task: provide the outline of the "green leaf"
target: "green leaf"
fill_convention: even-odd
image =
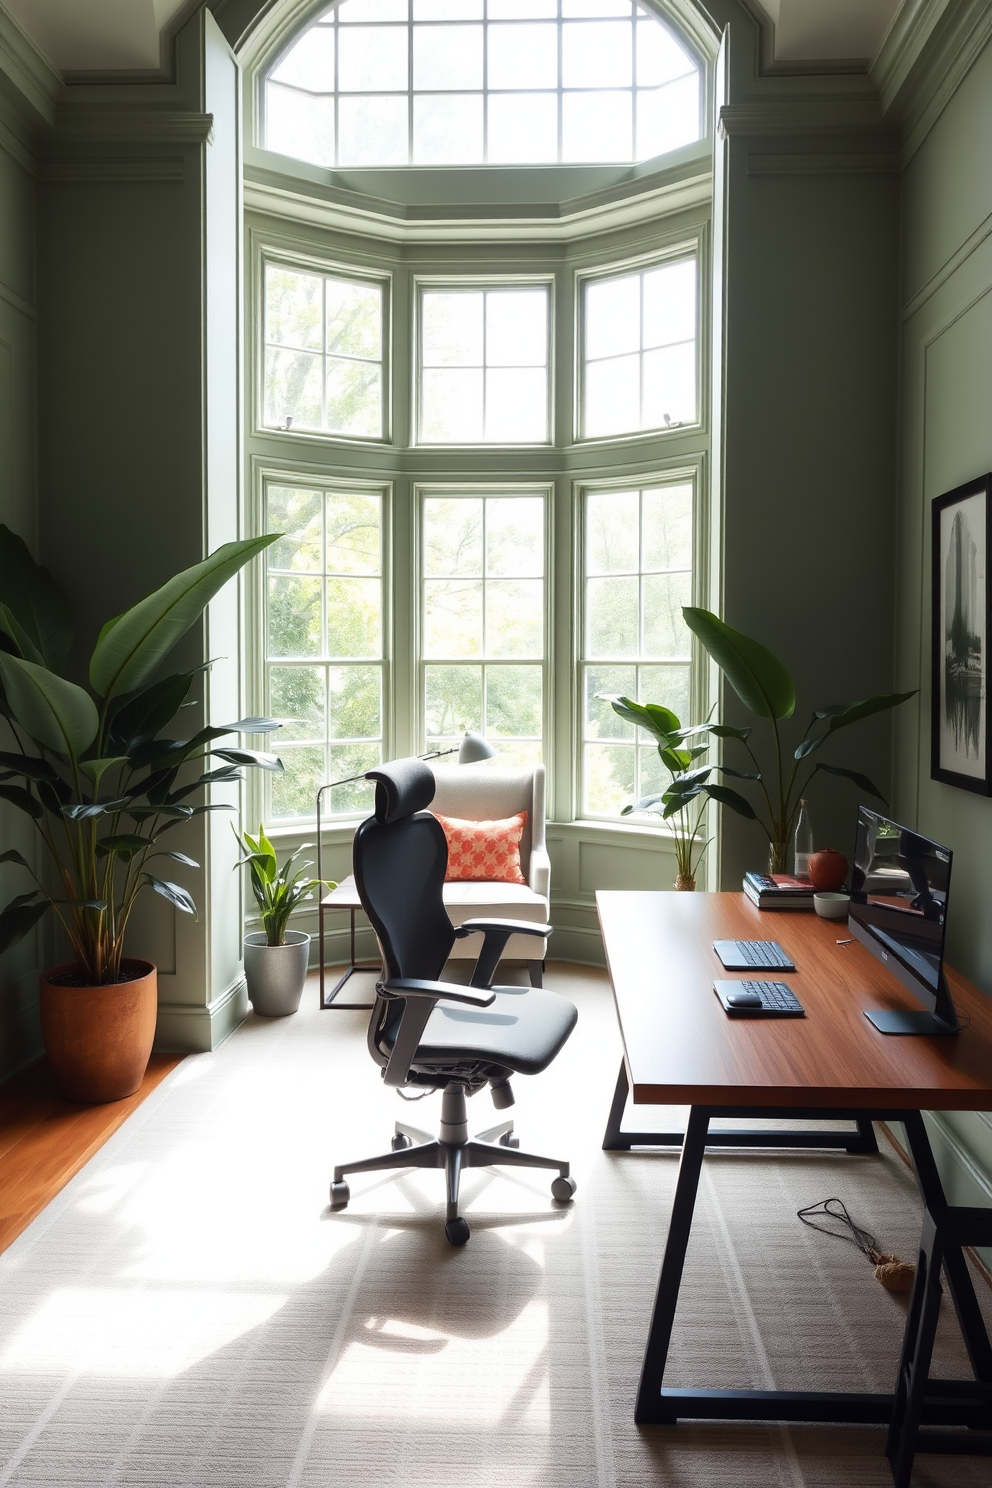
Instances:
[[[884,802],[887,800],[867,776],[858,772],[845,768],[818,762],[814,767],[814,771],[821,771],[851,780],[858,788]]]
[[[794,752],[794,759],[799,760],[806,758],[825,743],[829,735],[825,733],[812,737],[808,737],[801,742]]]
[[[661,705],[649,704],[641,704],[623,695],[597,694],[598,698],[610,702],[613,709],[620,717],[636,726],[643,727],[657,738],[662,738],[668,744],[670,735],[681,728],[680,721],[675,713]]]
[[[89,746],[96,734],[99,720],[95,703],[84,690],[41,666],[0,653],[0,672],[10,706],[16,719],[33,738],[60,755],[77,757]]]
[[[95,819],[108,814],[114,814],[126,809],[130,810],[130,798],[124,797],[119,799],[114,799],[90,803],[80,802],[72,803],[61,806],[62,814],[70,820],[77,821]]]
[[[183,634],[196,622],[212,597],[254,557],[278,539],[279,534],[268,535],[225,544],[206,559],[178,575],[122,615],[113,626],[99,638],[90,663],[90,682],[96,692],[105,699],[142,686],[151,676]]]
[[[74,909],[85,909],[103,913],[107,908],[107,901],[102,899],[76,899],[69,898],[51,901],[56,904],[69,906]]]
[[[181,852],[173,850],[163,850],[151,855],[156,858],[163,857],[179,863],[182,865],[197,868],[200,866],[198,862],[187,855]]]
[[[741,816],[751,820],[756,820],[756,814],[748,801],[741,795],[729,787],[713,784],[708,784],[702,787],[705,793],[720,804],[729,807]]]
[[[782,662],[764,646],[727,625],[715,615],[705,609],[683,606],[683,615],[688,626],[720,668],[744,704],[755,714],[775,720],[786,719],[792,716],[796,703],[795,682]]]
[[[0,854],[0,864],[7,862],[12,862],[24,867],[33,872],[31,866],[18,851],[12,849]]]
[[[910,692],[895,694],[875,695],[865,700],[834,705],[826,709],[816,711],[815,715],[817,719],[829,718],[828,733],[832,733],[839,729],[881,712],[891,709],[907,701],[917,694],[915,690]]]
[[[751,725],[739,728],[726,725],[709,725],[711,732],[719,738],[734,738],[744,743],[753,731]]]
[[[128,756],[112,756],[100,759],[93,759],[80,762],[80,769],[93,781],[94,789],[98,789],[103,775],[109,769],[116,766],[125,766],[129,764]]]
[[[147,849],[156,839],[151,837],[146,838],[137,834],[123,833],[105,837],[96,845],[96,853],[98,857],[105,857],[111,855],[119,855],[127,861],[138,852]]]
[[[19,896],[10,902],[0,915],[0,952],[7,950],[27,935],[34,926],[48,910],[50,901],[46,898],[37,903],[39,890],[31,893]]]
[[[259,768],[269,771],[282,771],[284,767],[281,759],[273,754],[250,750],[221,748],[208,751],[212,755],[225,760],[232,764]]]
[[[132,804],[130,798],[124,807],[127,814],[138,820],[160,817],[166,820],[183,820],[191,818],[195,814],[195,809],[187,806],[161,804],[145,806],[139,806]]]
[[[72,643],[74,626],[71,605],[46,569],[36,564],[23,540],[4,525],[0,525],[0,626],[14,641],[24,659],[56,672],[64,670]]]
[[[143,878],[150,887],[178,909],[197,918],[197,912],[195,903],[188,891],[181,886],[169,881],[164,881],[150,874],[146,873]]]
[[[23,787],[6,785],[0,785],[0,799],[8,802],[36,820],[40,819],[44,813],[41,805],[30,792]]]
[[[186,702],[196,675],[211,664],[205,663],[200,667],[187,672],[172,674],[135,694],[115,711],[110,728],[110,739],[113,747],[125,750],[129,755],[135,746],[154,738],[176,715]]]
[[[33,781],[45,781],[57,786],[63,784],[62,778],[50,762],[40,757],[29,756],[11,752],[0,752],[0,765],[8,768],[12,774],[19,775]]]

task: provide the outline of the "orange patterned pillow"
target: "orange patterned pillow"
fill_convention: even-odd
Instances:
[[[477,821],[446,817],[435,813],[444,831],[447,843],[448,861],[445,881],[488,880],[525,884],[526,880],[521,870],[520,859],[520,844],[529,813],[524,811],[507,819]]]

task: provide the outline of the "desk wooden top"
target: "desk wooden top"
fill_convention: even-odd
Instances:
[[[971,1021],[956,1037],[884,1036],[864,1017],[864,1008],[919,1008],[890,972],[859,943],[837,945],[850,934],[845,921],[826,921],[809,912],[761,912],[741,893],[702,893],[599,891],[597,901],[634,1102],[646,1104],[744,1105],[962,1110],[992,1110],[992,1000],[949,968],[945,969],[961,1022]],[[797,965],[796,973],[750,972],[749,976],[785,980],[805,1007],[805,1018],[753,1019],[727,1017],[711,987],[715,978],[744,978],[746,974],[725,971],[711,945],[717,939],[776,939]]]

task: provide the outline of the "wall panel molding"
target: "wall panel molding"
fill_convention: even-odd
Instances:
[[[749,151],[747,155],[747,173],[749,177],[778,176],[871,174],[898,174],[901,168],[899,156],[895,152],[875,151],[844,153],[813,152],[773,153]]]
[[[958,270],[992,233],[992,214],[990,214],[956,250],[927,282],[905,305],[902,314],[904,320],[908,320],[918,312],[923,305],[949,281]]]
[[[37,319],[37,310],[35,306],[23,298],[14,290],[0,280],[0,299],[32,321]]]
[[[185,178],[183,159],[82,159],[49,160],[41,163],[38,168],[39,179],[47,183],[77,182],[142,183],[154,182],[169,183],[181,183]]]

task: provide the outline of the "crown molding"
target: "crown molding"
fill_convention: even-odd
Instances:
[[[892,26],[872,71],[884,114],[900,121],[903,133],[902,164],[912,159],[992,35],[992,0],[907,0]]]
[[[883,123],[876,97],[857,93],[832,99],[771,96],[760,102],[724,105],[719,109],[718,132],[721,138],[829,136],[877,131]]]
[[[58,143],[84,143],[108,141],[135,143],[178,143],[201,144],[209,141],[213,123],[213,115],[196,111],[155,108],[114,107],[101,104],[72,104],[63,105],[58,114]]]
[[[59,105],[65,91],[65,86],[59,74],[32,40],[5,8],[0,0],[0,75],[15,103],[25,115],[28,126],[32,129],[54,126]]]
[[[876,84],[885,112],[889,109],[918,61],[934,29],[949,6],[955,5],[956,0],[903,0],[871,69],[871,75]]]

